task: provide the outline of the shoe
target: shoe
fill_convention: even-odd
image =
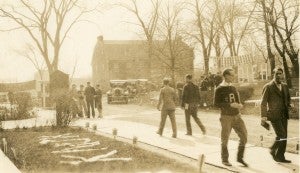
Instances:
[[[222,161],[222,164],[226,166],[232,166],[232,164],[227,161]]]
[[[206,131],[203,131],[202,134],[205,135],[206,135]]]
[[[158,130],[156,133],[161,136],[162,136],[162,132],[161,134]]]
[[[291,160],[281,159],[277,159],[277,162],[286,163],[291,163]]]
[[[242,159],[238,159],[237,162],[241,163],[244,167],[248,167],[248,164]]]
[[[275,151],[273,150],[271,150],[270,153],[275,161],[277,161],[278,160],[275,154]]]
[[[187,133],[184,135],[192,136],[192,134],[191,133]]]
[[[173,133],[172,138],[177,138],[177,135],[174,135]]]

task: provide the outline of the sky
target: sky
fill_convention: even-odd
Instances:
[[[142,39],[137,33],[141,33],[139,27],[133,24],[137,22],[136,17],[123,8],[111,5],[120,2],[130,2],[127,0],[102,0],[106,5],[101,8],[101,12],[89,14],[83,17],[93,22],[86,22],[86,21],[78,23],[72,28],[62,48],[60,56],[59,69],[71,75],[71,77],[91,77],[92,73],[91,62],[93,52],[98,36],[102,35],[105,40],[131,40]],[[34,78],[34,74],[36,70],[30,61],[16,52],[24,49],[25,45],[33,41],[24,30],[18,30],[7,32],[1,31],[1,28],[12,25],[0,17],[0,78],[0,82],[21,82],[35,79]],[[150,8],[149,0],[138,0],[142,4],[141,12],[143,16],[150,12]],[[203,68],[201,64],[201,54],[198,52],[195,57],[194,65],[196,69]],[[0,0],[0,7],[10,2],[18,6],[17,0]],[[95,2],[99,2],[99,0],[82,0],[87,6],[91,7]],[[188,20],[191,19],[191,15],[184,14],[183,18]],[[30,2],[40,2],[40,0],[30,0]],[[298,31],[298,38],[300,33]],[[300,38],[298,42],[300,45]]]
[[[74,77],[87,77],[91,76],[91,61],[94,47],[98,36],[103,35],[105,40],[121,40],[140,39],[138,35],[134,32],[137,30],[136,26],[124,21],[129,21],[134,22],[136,19],[125,10],[118,7],[105,6],[101,13],[95,13],[85,16],[92,22],[81,22],[75,25],[70,32],[62,49],[59,69],[69,74],[73,74],[74,70]],[[30,61],[15,52],[18,50],[24,50],[25,44],[31,41],[31,40],[27,33],[21,30],[5,32],[0,32],[0,82],[19,82],[31,80],[34,78],[34,74],[36,70]],[[0,18],[0,24],[8,26]],[[4,0],[0,1],[0,5],[6,2]]]

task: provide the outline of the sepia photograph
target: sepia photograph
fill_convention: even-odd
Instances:
[[[299,65],[300,33],[299,0],[0,0],[0,173],[299,173]]]

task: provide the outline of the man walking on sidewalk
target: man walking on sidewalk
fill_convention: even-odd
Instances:
[[[94,87],[91,86],[89,81],[88,83],[87,81],[87,87],[85,89],[85,93],[87,105],[87,117],[90,118],[90,108],[92,112],[92,116],[95,117],[94,104],[94,99],[95,91]]]
[[[177,137],[177,132],[175,116],[175,112],[177,97],[175,90],[169,86],[169,81],[168,79],[164,79],[163,82],[164,86],[161,90],[160,92],[158,106],[157,104],[157,109],[161,111],[161,119],[159,127],[159,129],[157,132],[157,134],[162,135],[166,120],[168,114],[171,122],[173,133],[172,137],[175,138]],[[161,105],[162,103],[162,107],[161,109]]]
[[[263,91],[261,106],[261,112],[262,122],[267,122],[265,121],[270,120],[274,130],[276,134],[276,139],[273,145],[272,145],[270,153],[275,161],[280,162],[287,163],[291,163],[291,160],[286,160],[284,155],[286,150],[287,138],[287,128],[289,116],[288,110],[290,107],[290,96],[288,86],[282,82],[283,76],[283,68],[274,68],[274,79],[270,82],[265,85]]]
[[[196,85],[192,83],[192,75],[188,74],[185,78],[186,82],[185,86],[183,87],[182,100],[181,106],[185,111],[185,116],[187,132],[186,135],[192,135],[192,130],[191,126],[190,117],[192,116],[204,135],[206,134],[206,130],[204,126],[201,122],[199,118],[197,116],[198,107],[200,104],[200,96],[199,87]]]
[[[247,140],[247,131],[243,120],[242,119],[239,111],[243,106],[240,101],[239,94],[236,88],[232,84],[234,77],[234,71],[231,69],[226,69],[223,71],[223,75],[224,81],[215,89],[214,104],[215,106],[221,109],[221,115],[220,119],[221,127],[221,153],[222,163],[227,166],[232,166],[228,159],[229,157],[228,149],[227,147],[229,138],[232,128],[233,128],[238,135],[240,139],[238,149],[237,157],[237,161],[247,167],[248,165],[243,159],[245,147]]]

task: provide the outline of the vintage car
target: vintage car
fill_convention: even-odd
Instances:
[[[132,99],[136,98],[138,95],[142,94],[146,94],[148,92],[148,88],[149,82],[147,79],[130,79],[126,80],[126,86],[129,94],[129,98]]]
[[[123,103],[127,104],[128,102],[128,98],[129,94],[126,87],[127,83],[127,81],[125,80],[110,80],[110,85],[111,89],[107,92],[107,102],[108,104],[115,103]]]
[[[126,81],[126,87],[129,95],[129,99],[131,100],[135,98],[136,98],[137,94],[137,88],[136,90],[137,80],[135,79],[129,79],[127,80]]]

